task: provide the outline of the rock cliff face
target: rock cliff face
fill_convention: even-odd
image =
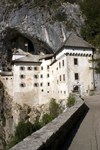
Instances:
[[[34,7],[34,3],[32,4],[28,3],[24,4],[21,8],[17,8],[15,7],[11,9],[10,6],[12,4],[4,4],[0,2],[0,51],[4,50],[3,51],[2,55],[5,60],[6,56],[7,55],[11,55],[11,49],[20,47],[24,50],[26,50],[25,43],[28,43],[28,50],[35,54],[38,54],[42,52],[47,53],[52,53],[56,51],[66,39],[70,32],[72,31],[78,33],[76,34],[80,34],[80,29],[81,23],[82,25],[84,21],[81,15],[81,13],[78,5],[76,4],[64,3],[63,2],[61,6],[56,8],[57,9],[45,9],[41,7]],[[58,15],[61,14],[60,16]]]
[[[22,119],[26,122],[29,122],[34,123],[34,122],[36,118],[36,117],[40,117],[40,119],[41,119],[44,113],[49,113],[49,104],[44,105],[40,106],[37,106],[31,107],[25,104],[21,105],[18,104],[14,102],[13,101],[12,99],[5,90],[6,89],[0,88],[0,150],[2,150],[6,149],[6,147],[11,140],[14,133],[15,128]],[[3,88],[3,85],[2,86]]]
[[[8,3],[4,3],[4,0],[1,0],[0,3],[0,63],[5,64],[6,61],[10,62],[11,60],[12,49],[15,48],[20,48],[26,51],[28,50],[30,52],[34,54],[49,53],[54,53],[59,48],[69,35],[71,31],[76,32],[74,33],[80,34],[80,28],[84,21],[81,14],[79,7],[77,4],[64,3],[60,6],[55,9],[45,9],[41,7],[37,6],[38,7],[34,7],[34,3],[31,3],[27,1],[27,3],[23,4],[23,6],[19,8],[14,5]],[[21,106],[17,104],[14,103],[8,94],[1,89],[0,92],[0,149],[4,149],[6,143],[10,140],[13,133],[15,127],[21,119],[28,121],[34,122],[35,117],[39,115],[41,117],[44,112],[48,112],[48,106],[44,106],[31,108],[30,107],[25,105]],[[24,46],[27,42],[28,46]]]

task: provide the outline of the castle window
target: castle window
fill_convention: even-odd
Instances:
[[[47,66],[47,69],[49,69],[49,66]]]
[[[27,76],[24,75],[20,75],[20,78],[25,78]]]
[[[79,78],[79,77],[78,73],[75,73],[75,80],[78,80]]]
[[[59,68],[61,68],[61,62],[59,62]]]
[[[40,78],[43,78],[43,74],[42,75],[41,73]]]
[[[39,75],[34,75],[34,78],[39,78]]]
[[[64,60],[62,60],[62,66],[64,66]]]
[[[39,86],[39,83],[34,83],[34,86],[37,87]]]
[[[20,67],[20,70],[25,70],[25,67]]]
[[[43,83],[40,83],[41,88],[43,85]]]
[[[49,93],[49,91],[46,92]]]
[[[43,92],[45,90],[42,89],[41,91]]]
[[[41,66],[41,70],[43,70],[43,66]]]
[[[66,91],[64,91],[64,94],[66,94]]]
[[[63,74],[63,81],[65,81],[65,74]]]
[[[32,70],[32,67],[27,67],[27,70]]]
[[[27,85],[24,83],[20,83],[20,87],[25,87]]]
[[[34,67],[34,69],[36,72],[39,68],[38,67]]]
[[[74,65],[78,65],[78,59],[76,58],[74,58]]]
[[[49,77],[49,74],[47,74],[47,77]]]
[[[48,81],[47,85],[50,86],[50,83]]]
[[[59,77],[59,78],[61,82],[61,74]]]
[[[8,80],[8,78],[5,79]]]

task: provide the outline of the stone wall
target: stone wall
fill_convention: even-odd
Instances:
[[[65,112],[63,113],[51,122],[49,123],[45,126],[36,132],[34,133],[30,136],[26,138],[21,142],[9,150],[27,150],[58,150],[58,149],[61,144],[65,139],[65,138],[70,131],[74,126],[75,124],[82,115],[84,113],[85,109],[85,105],[83,101],[79,98],[77,98],[77,103],[72,107]]]

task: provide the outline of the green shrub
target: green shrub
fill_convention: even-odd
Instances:
[[[5,116],[3,116],[2,121],[2,126],[5,126],[6,124],[6,120]]]
[[[10,142],[8,146],[10,147],[8,148],[10,148],[15,145],[21,141],[26,137],[33,133],[34,128],[33,127],[33,126],[30,122],[26,123],[25,124],[23,120],[19,122],[15,130],[15,134],[12,141]]]
[[[52,18],[53,21],[65,21],[66,20],[66,16],[65,12],[62,12],[60,11],[56,13]]]
[[[52,121],[53,119],[51,114],[47,114],[47,113],[43,115],[43,120],[44,124],[46,124]]]
[[[94,90],[90,90],[90,96],[93,96],[94,94]]]
[[[67,107],[70,107],[74,105],[75,103],[75,97],[74,96],[70,94],[67,100],[68,102],[67,103]]]
[[[4,87],[2,82],[0,80],[0,89],[3,89]]]
[[[52,98],[50,103],[50,107],[49,108],[50,114],[52,117],[52,119],[56,118],[62,111],[60,106],[57,102],[56,104],[56,99]]]
[[[21,141],[25,138],[30,135],[34,132],[38,130],[44,126],[46,124],[50,122],[55,118],[62,112],[61,109],[60,105],[56,103],[56,100],[55,99],[51,99],[49,110],[50,110],[50,114],[44,114],[42,120],[42,122],[39,122],[39,118],[37,117],[34,124],[29,123],[31,122],[26,123],[25,124],[23,120],[19,122],[15,130],[15,134],[12,141],[9,143],[8,147],[10,148],[12,147]]]
[[[38,130],[44,126],[45,124],[43,122],[39,122],[39,119],[37,117],[34,124],[33,123],[33,128],[34,132]]]

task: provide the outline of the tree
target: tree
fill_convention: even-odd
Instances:
[[[85,23],[86,24],[82,25],[81,30],[81,34],[83,38],[97,48],[99,53],[98,53],[100,56],[100,0],[84,0],[79,3],[83,14],[84,14],[86,18]],[[96,65],[95,68],[92,68],[98,73],[100,73],[100,58],[96,58],[96,59],[91,60],[94,61]]]

